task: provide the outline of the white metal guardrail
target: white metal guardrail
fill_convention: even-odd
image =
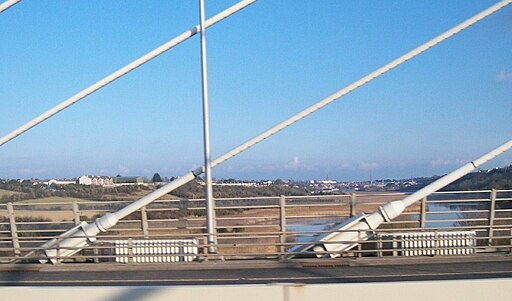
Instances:
[[[159,200],[143,208],[118,224],[112,231],[99,236],[96,243],[70,258],[71,261],[112,262],[162,262],[168,256],[168,262],[186,262],[190,260],[221,257],[227,260],[261,258],[284,259],[290,255],[310,256],[296,247],[308,243],[314,244],[321,237],[332,232],[332,227],[360,211],[370,212],[387,202],[404,198],[404,193],[359,193],[350,195],[297,196],[216,199],[218,253],[212,254],[208,253],[205,235],[204,199]],[[390,255],[406,256],[446,256],[464,249],[463,255],[485,252],[512,252],[512,190],[482,190],[476,191],[434,193],[404,213],[396,220],[386,223],[374,231],[376,235],[371,241],[357,241],[357,247],[340,255],[356,257],[374,257]],[[59,235],[71,226],[123,206],[124,202],[110,201],[106,202],[71,202],[49,203],[23,202],[0,205],[0,262],[8,262],[21,258],[26,262],[43,258],[41,244]],[[410,239],[398,242],[407,233],[415,235],[420,232],[454,233],[474,232],[473,244],[457,245],[444,244],[441,239],[437,248],[424,244],[411,251]],[[195,240],[193,251],[186,251],[179,256],[176,249],[165,253],[157,248],[152,251],[132,250],[133,255],[113,250],[113,241],[130,241],[149,242]],[[389,244],[389,233],[395,233],[396,245]]]

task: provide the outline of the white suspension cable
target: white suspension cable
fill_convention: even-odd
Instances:
[[[196,24],[196,26],[185,32],[143,56],[99,81],[83,90],[42,114],[1,138],[0,141],[0,146],[6,143],[42,122],[81,100],[87,96],[107,85],[158,56],[191,37],[200,32],[200,26]],[[243,0],[211,18],[206,21],[205,26],[207,28],[248,6],[257,0]]]
[[[8,0],[0,4],[0,13],[21,1],[22,0]]]

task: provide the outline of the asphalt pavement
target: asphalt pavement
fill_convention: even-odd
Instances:
[[[306,284],[325,283],[353,283],[399,281],[507,278],[512,278],[512,260],[509,256],[486,261],[474,261],[469,258],[462,260],[441,261],[431,260],[406,260],[402,262],[373,261],[369,263],[364,261],[345,262],[341,261],[310,261],[280,262],[218,262],[183,264],[77,264],[39,265],[33,264],[0,266],[0,286],[109,286],[142,285],[146,286],[159,285],[218,285],[288,283]]]

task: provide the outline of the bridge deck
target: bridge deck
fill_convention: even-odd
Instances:
[[[179,285],[257,284],[280,283],[302,283],[306,284],[323,283],[350,283],[404,281],[505,278],[512,278],[512,257],[508,255],[495,255],[454,258],[429,258],[391,261],[387,260],[299,260],[279,263],[268,261],[227,261],[179,264],[61,264],[56,266],[50,265],[16,265],[2,266],[0,270],[0,286],[74,286]]]

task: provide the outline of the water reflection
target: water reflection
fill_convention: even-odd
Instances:
[[[429,203],[427,215],[426,227],[431,228],[453,227],[480,224],[484,225],[489,215],[490,206],[490,202],[486,200],[482,201],[449,203]]]
[[[462,229],[466,227],[477,226],[483,229],[489,225],[490,210],[491,210],[490,192],[447,193],[443,193],[433,194],[428,197],[426,214],[425,227],[432,229],[441,229],[446,228],[449,230],[455,227]],[[315,236],[333,228],[334,225],[343,221],[346,217],[341,217],[338,219],[324,219],[314,220],[310,219],[289,221],[287,227],[288,231],[298,232],[292,236],[296,242],[303,242],[310,241]],[[496,223],[503,223],[512,218],[512,192],[504,191],[498,191],[495,206],[495,210]],[[407,212],[395,220],[402,221],[404,225],[394,222],[390,228],[417,228],[420,223],[420,214],[419,209],[415,212]]]
[[[473,202],[436,202],[434,201],[427,204],[427,218],[425,224],[425,228],[433,228],[440,229],[473,225],[481,219],[486,219],[489,213],[489,201]],[[339,218],[340,219],[308,220],[303,220],[292,223],[288,223],[286,230],[294,234],[290,240],[294,242],[310,242],[317,236],[322,234],[332,229],[337,224],[349,217]],[[401,217],[404,222],[419,221],[420,213],[414,213],[407,216]],[[408,225],[413,228],[418,226],[409,223]],[[478,224],[484,224],[482,221]]]
[[[289,223],[287,226],[287,231],[295,234],[292,240],[294,242],[309,242],[315,240],[315,237],[324,233],[334,228],[335,225],[343,221],[345,219],[340,217],[339,219],[333,219],[317,220],[313,221],[309,220],[303,220],[299,222],[293,223]]]
[[[448,203],[432,203],[427,206],[428,210],[427,214],[427,218],[425,226],[429,228],[435,228],[452,227],[456,225],[457,221],[463,217],[461,213],[457,212],[458,208]]]

